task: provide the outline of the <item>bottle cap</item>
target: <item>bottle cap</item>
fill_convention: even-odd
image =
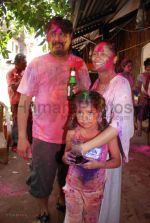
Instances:
[[[75,70],[71,70],[71,76],[75,76],[76,75]]]

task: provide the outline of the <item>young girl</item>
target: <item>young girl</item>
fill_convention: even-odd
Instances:
[[[84,142],[97,136],[106,124],[105,119],[105,102],[103,97],[99,93],[92,91],[82,91],[77,94],[74,99],[73,103],[73,107],[75,112],[72,117],[73,122],[72,123],[73,128],[68,131],[66,141],[66,145],[65,152],[63,157],[63,161],[67,164],[69,164],[69,169],[66,180],[66,184],[64,188],[66,204],[66,214],[64,223],[97,223],[98,219],[105,181],[105,168],[114,168],[120,166],[121,162],[120,154],[118,145],[116,137],[107,144],[109,145],[104,145],[98,148],[94,148],[90,151],[84,155],[84,157],[79,156],[72,151],[72,144]],[[110,152],[110,159],[106,162],[107,153]]]

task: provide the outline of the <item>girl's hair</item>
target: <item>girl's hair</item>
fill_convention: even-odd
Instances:
[[[70,109],[71,113],[71,117],[68,123],[68,127],[69,129],[73,129],[78,125],[77,121],[76,114],[77,105],[84,103],[88,105],[92,105],[97,111],[101,113],[101,120],[98,120],[99,128],[101,131],[105,129],[108,125],[107,121],[106,120],[105,100],[102,95],[101,96],[98,92],[92,91],[83,90],[74,95],[74,97],[73,97]]]

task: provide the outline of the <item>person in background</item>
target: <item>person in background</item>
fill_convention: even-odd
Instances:
[[[125,58],[121,61],[121,68],[119,72],[119,73],[129,81],[131,88],[132,91],[134,87],[134,78],[132,72],[133,68],[133,64],[132,60]]]
[[[75,154],[71,152],[72,144],[79,142],[84,142],[97,136],[106,127],[107,123],[105,119],[105,101],[103,97],[98,93],[94,91],[81,91],[75,95],[73,102],[74,112],[71,118],[72,127],[70,123],[70,130],[68,130],[67,135],[65,152],[63,158],[64,162],[69,165],[69,169],[66,180],[66,184],[63,189],[64,189],[66,202],[66,213],[64,223],[98,223],[99,213],[104,190],[105,180],[105,169],[115,168],[121,165],[121,158],[118,144],[117,137],[113,139],[106,145],[92,149],[92,151],[85,154],[80,161],[79,157]],[[107,153],[109,152],[111,156],[110,160],[106,161]]]
[[[13,125],[12,128],[12,150],[15,151],[16,151],[17,143],[18,139],[18,135],[17,118],[17,114],[18,106],[20,98],[20,93],[16,91],[18,87],[22,78],[24,70],[25,70],[27,64],[26,57],[24,54],[20,53],[16,55],[14,61],[15,67],[8,72],[6,77],[8,86],[8,91],[10,103],[11,108]]]
[[[144,62],[144,65],[145,71],[138,76],[137,78],[137,82],[138,98],[138,104],[137,104],[135,114],[137,118],[137,129],[136,134],[139,136],[143,135],[142,134],[142,121],[143,121],[148,118],[150,118],[150,96],[148,92],[149,92],[150,84],[150,58],[146,58]]]
[[[73,150],[79,152],[84,155],[85,153],[93,148],[101,146],[108,143],[112,139],[117,136],[120,147],[120,151],[122,155],[125,162],[128,162],[128,156],[130,143],[130,139],[133,135],[134,131],[133,112],[133,107],[131,90],[130,85],[126,78],[121,75],[117,75],[115,71],[116,55],[111,43],[103,41],[97,44],[93,52],[92,59],[93,64],[99,75],[92,89],[103,95],[105,99],[106,105],[106,115],[107,121],[109,125],[106,129],[93,139],[79,145],[74,146]],[[122,166],[119,167],[114,169],[110,169],[106,170],[106,175],[107,177],[104,190],[104,197],[101,208],[99,220],[100,223],[120,223],[120,212],[121,190],[121,178]]]
[[[66,132],[66,124],[69,113],[69,103],[67,99],[67,86],[70,75],[71,68],[75,68],[76,72],[77,83],[78,89],[88,89],[90,85],[90,81],[87,68],[83,60],[70,52],[71,48],[71,42],[73,30],[72,23],[68,20],[58,16],[59,17],[53,17],[48,23],[46,32],[49,49],[49,53],[35,58],[28,66],[19,86],[18,91],[21,95],[18,112],[19,133],[18,152],[21,157],[26,157],[27,152],[30,148],[30,145],[27,139],[26,132],[26,126],[28,114],[28,108],[33,96],[35,99],[35,111],[33,114],[33,132],[32,155],[32,166],[31,175],[28,180],[29,190],[32,196],[36,198],[37,203],[39,206],[39,212],[37,218],[37,222],[46,223],[50,222],[50,219],[48,207],[48,200],[52,190],[57,167],[57,163],[55,159],[56,154],[60,149],[64,147]],[[26,112],[23,111],[26,107]]]

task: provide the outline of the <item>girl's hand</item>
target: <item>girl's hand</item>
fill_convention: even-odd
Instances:
[[[68,165],[76,164],[75,163],[76,157],[74,153],[71,152],[73,151],[66,151],[63,156],[62,158],[63,162],[67,164]]]
[[[74,153],[79,155],[83,155],[82,150],[83,152],[84,143],[80,143],[76,144],[72,144],[71,146],[73,154]]]
[[[82,164],[82,167],[86,169],[91,169],[104,168],[105,164],[104,162],[99,161],[92,158],[87,158],[86,156],[86,160],[87,160],[89,161],[84,164]]]

